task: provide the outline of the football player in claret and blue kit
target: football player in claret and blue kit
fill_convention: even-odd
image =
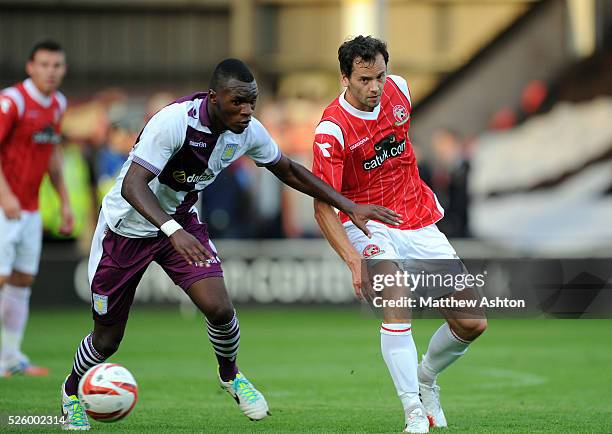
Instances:
[[[136,288],[148,265],[155,260],[177,285],[183,289],[206,318],[205,325],[218,362],[218,375],[221,386],[234,398],[245,415],[253,420],[264,419],[268,413],[268,405],[264,397],[238,368],[237,357],[240,339],[239,322],[224,283],[222,267],[215,246],[209,238],[206,225],[200,221],[194,207],[199,192],[212,183],[220,171],[244,155],[269,170],[284,183],[340,210],[369,235],[365,225],[370,218],[392,225],[400,223],[396,214],[381,206],[359,205],[347,199],[309,171],[283,155],[264,127],[253,115],[258,93],[257,83],[247,66],[238,59],[227,59],[218,64],[212,75],[208,91],[182,98],[160,110],[145,126],[110,192],[105,196],[91,248],[88,268],[94,324],[93,332],[85,336],[77,348],[72,370],[61,388],[63,412],[66,418],[65,429],[90,429],[84,409],[76,396],[79,380],[88,369],[103,362],[117,351],[123,336]]]

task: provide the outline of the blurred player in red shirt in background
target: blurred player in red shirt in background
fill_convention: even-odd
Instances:
[[[33,365],[21,351],[21,344],[28,317],[31,286],[38,271],[42,240],[42,223],[38,208],[38,198],[39,188],[44,175],[48,172],[52,184],[60,196],[62,221],[59,233],[70,234],[73,227],[73,217],[62,173],[60,121],[66,108],[66,99],[58,90],[66,71],[65,55],[60,45],[53,41],[48,40],[35,44],[25,68],[29,78],[0,92],[0,328],[1,332],[0,377],[21,374],[39,376],[48,374],[48,370]]]

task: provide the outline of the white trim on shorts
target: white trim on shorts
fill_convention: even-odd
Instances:
[[[88,265],[88,280],[90,288],[94,277],[103,254],[103,241],[108,230],[108,226],[104,217],[104,213],[100,211],[99,217],[92,240]]]

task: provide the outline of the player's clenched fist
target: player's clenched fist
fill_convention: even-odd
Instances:
[[[209,265],[208,260],[216,261],[216,257],[210,252],[192,235],[183,229],[179,229],[170,236],[170,240],[173,246],[178,253],[181,254],[190,265],[194,265],[199,267],[204,266],[208,267]]]

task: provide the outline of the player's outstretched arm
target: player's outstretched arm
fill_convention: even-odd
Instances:
[[[364,205],[356,204],[339,193],[328,184],[317,177],[307,169],[301,165],[283,155],[276,164],[266,167],[284,183],[295,189],[322,201],[342,211],[349,216],[353,223],[370,238],[370,233],[366,226],[367,220],[376,220],[388,224],[395,225],[399,225],[401,222],[400,216],[391,210],[381,206],[375,205]]]
[[[129,168],[123,181],[121,192],[123,198],[150,222],[168,235],[173,246],[185,259],[189,264],[197,266],[208,266],[207,259],[215,260],[214,256],[194,237],[186,231],[162,209],[156,197],[148,185],[155,177],[154,173],[136,163],[132,163]],[[163,230],[162,225],[171,221],[170,229]]]
[[[315,218],[323,234],[329,243],[350,269],[352,276],[352,283],[355,293],[358,298],[364,298],[368,291],[369,285],[369,280],[365,267],[362,271],[362,259],[359,253],[350,242],[338,216],[331,206],[315,198],[314,203],[314,212]]]
[[[59,232],[64,235],[69,235],[73,232],[74,219],[67,189],[66,188],[63,175],[63,160],[61,150],[57,145],[50,159],[48,169],[49,178],[52,185],[57,192],[60,198],[61,224]]]

